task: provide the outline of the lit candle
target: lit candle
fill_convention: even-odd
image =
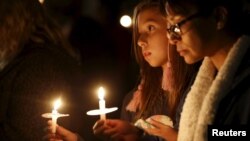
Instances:
[[[52,133],[56,133],[57,118],[58,119],[60,117],[66,117],[70,115],[68,114],[62,114],[57,111],[57,110],[60,106],[61,104],[61,100],[59,99],[54,102],[54,107],[51,113],[45,113],[41,115],[41,116],[45,118],[49,118],[52,119]]]
[[[52,111],[52,133],[56,133],[56,129],[58,114],[57,109],[59,108],[61,104],[61,100],[59,99],[55,101],[54,104],[54,109]]]
[[[99,87],[98,91],[99,103],[99,109],[97,109],[91,110],[86,113],[88,115],[100,115],[100,119],[102,120],[106,120],[106,114],[109,113],[110,113],[117,110],[118,109],[117,107],[107,108],[106,109],[104,97],[105,93],[105,91],[103,87]]]
[[[101,113],[100,114],[100,119],[105,120],[106,118],[105,109],[106,109],[105,105],[104,94],[105,96],[105,91],[103,87],[100,87],[98,90],[99,104],[99,109]]]

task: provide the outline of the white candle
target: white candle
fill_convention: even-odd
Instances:
[[[55,101],[54,104],[54,109],[52,111],[52,133],[56,133],[56,129],[58,114],[57,109],[59,108],[61,104],[61,100],[59,99]]]
[[[103,87],[100,87],[98,90],[99,104],[99,109],[101,113],[100,115],[100,119],[105,120],[106,118],[105,109],[106,109],[105,105],[104,94],[105,96],[105,91]]]

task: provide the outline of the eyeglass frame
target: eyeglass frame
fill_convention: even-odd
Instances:
[[[171,38],[172,37],[174,36],[175,39],[180,39],[181,37],[181,33],[182,35],[181,30],[181,26],[182,26],[187,22],[193,19],[201,16],[201,13],[199,12],[197,12],[193,14],[186,18],[175,24],[169,26],[171,27],[167,28],[167,31]]]

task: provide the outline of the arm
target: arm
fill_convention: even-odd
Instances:
[[[84,141],[78,134],[74,133],[67,129],[61,126],[57,125],[56,129],[56,133],[54,134],[53,135],[51,128],[53,127],[51,127],[52,125],[52,121],[50,120],[48,121],[47,134],[42,138],[45,140],[62,141],[62,140],[65,141]]]
[[[135,127],[135,126],[130,123],[126,121],[120,120],[113,120],[109,119],[105,121],[101,120],[97,121],[94,126],[93,129],[94,134],[102,139],[120,140],[131,141],[136,140],[138,139],[138,135],[139,129]]]

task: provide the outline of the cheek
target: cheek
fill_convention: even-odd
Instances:
[[[201,40],[197,39],[192,42],[194,42],[191,49],[191,53],[192,53],[194,58],[201,58],[202,57],[204,53],[203,52],[205,51],[203,42]]]
[[[164,35],[166,34],[162,35],[163,34],[160,35],[155,37],[155,45],[157,45],[162,48],[162,49],[167,48],[168,44],[168,40],[166,36]]]
[[[201,31],[203,30],[199,30],[199,32],[197,32],[196,37],[197,40],[195,42],[195,47],[198,53],[203,56],[207,56],[211,50],[212,48],[212,44],[214,37],[213,30],[205,29],[206,30]]]
[[[160,36],[155,36],[149,40],[150,44],[151,47],[149,47],[153,50],[158,51],[156,52],[166,50],[168,46],[168,42],[167,38]]]
[[[198,24],[196,24],[194,31],[195,32],[197,37],[195,38],[198,38],[200,40],[201,44],[206,45],[208,46],[214,39],[216,36],[216,31],[217,33],[216,26],[215,22],[214,22],[210,20],[206,20],[204,21],[203,21]]]
[[[186,38],[182,38],[182,41],[180,45],[182,49],[186,50],[185,58],[184,56],[186,62],[189,64],[191,64],[195,62],[201,58],[203,57],[203,50],[204,52],[203,45],[204,47],[203,41],[199,38],[199,34],[195,32],[195,30],[191,31],[193,32],[189,32],[186,36],[183,36]]]
[[[168,45],[163,43],[161,45],[157,46],[156,51],[155,49],[156,53],[156,57],[157,55],[159,59],[160,57],[162,61],[167,61],[168,55]]]

